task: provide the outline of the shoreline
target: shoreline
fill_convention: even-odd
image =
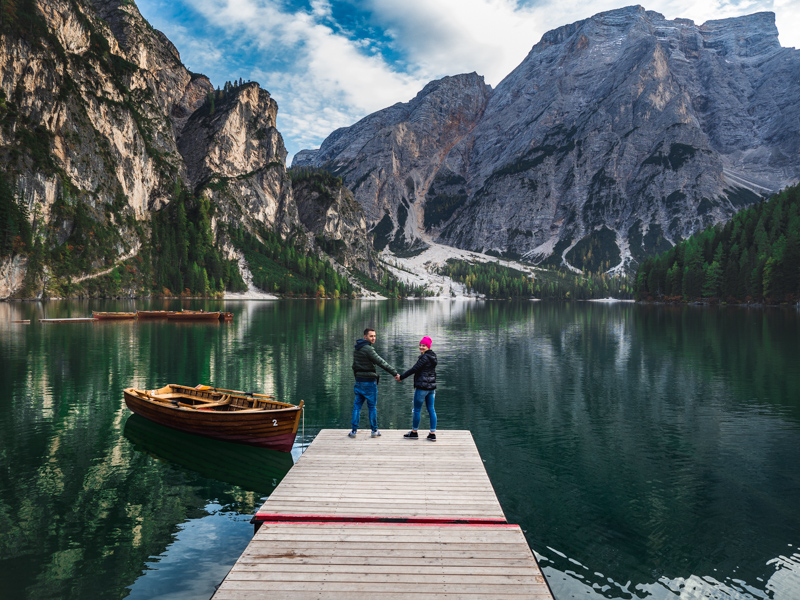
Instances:
[[[444,302],[508,302],[515,301],[572,303],[587,302],[599,304],[631,304],[645,306],[685,306],[708,307],[765,308],[793,308],[800,309],[800,304],[782,303],[783,304],[706,302],[695,301],[691,302],[669,302],[611,298],[589,299],[554,299],[529,297],[507,298],[492,298],[462,295],[454,296],[413,296],[397,298],[391,298],[378,295],[362,296],[350,298],[314,297],[284,297],[266,293],[256,294],[247,292],[239,294],[227,294],[222,297],[198,296],[136,296],[114,297],[60,297],[38,298],[3,298],[0,302],[13,303],[44,303],[52,301],[125,301],[159,301],[187,301],[192,300],[225,301],[271,301],[284,301],[288,300],[305,301],[385,301],[390,300]]]

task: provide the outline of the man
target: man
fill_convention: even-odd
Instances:
[[[352,417],[352,430],[348,435],[352,438],[356,437],[360,419],[360,411],[365,401],[367,402],[369,419],[371,427],[371,437],[377,437],[381,435],[377,427],[377,387],[378,377],[375,367],[377,365],[394,376],[396,381],[400,381],[398,372],[377,354],[373,346],[376,339],[375,329],[368,328],[364,330],[363,338],[356,341],[354,349],[352,367],[355,378],[354,392],[355,396]]]

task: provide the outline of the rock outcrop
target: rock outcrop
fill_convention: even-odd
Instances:
[[[366,234],[367,230],[366,218],[363,209],[339,178],[335,178],[323,172],[295,175],[292,188],[302,224],[316,239],[317,244],[343,266],[356,269],[377,279],[382,273],[370,236]]]
[[[293,201],[291,183],[285,168],[286,152],[281,135],[275,127],[278,108],[277,103],[257,83],[245,83],[217,96],[213,103],[209,100],[191,114],[181,131],[177,144],[186,163],[188,181],[193,189],[212,198],[220,209],[219,214],[223,221],[234,223],[252,221],[269,225],[285,233],[299,224],[296,205]]]
[[[637,6],[607,12],[546,33],[520,65],[491,92],[476,85],[477,75],[453,77],[429,84],[414,101],[372,114],[350,128],[334,132],[317,151],[297,154],[301,164],[323,166],[342,175],[366,210],[370,226],[396,239],[399,227],[407,239],[430,237],[466,249],[498,252],[594,270],[620,269],[712,223],[728,219],[736,210],[800,179],[800,51],[780,47],[772,12],[696,25],[687,19],[667,20],[661,15]],[[442,90],[447,90],[447,108],[422,112],[419,106]],[[423,152],[415,136],[407,140],[404,132],[428,131]]]

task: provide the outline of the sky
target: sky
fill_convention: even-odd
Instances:
[[[407,102],[432,79],[476,71],[493,87],[512,71],[548,30],[637,2],[620,0],[136,0],[142,15],[156,28],[164,32],[179,50],[183,63],[193,72],[206,74],[218,88],[229,80],[257,81],[278,102],[278,126],[289,153],[287,164],[299,150],[317,148],[334,129],[351,125],[364,116],[398,102]],[[800,0],[652,0],[641,5],[670,19],[687,17],[697,23],[766,11],[774,12],[782,46],[800,48]]]

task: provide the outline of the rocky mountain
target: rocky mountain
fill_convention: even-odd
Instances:
[[[635,6],[607,12],[546,33],[522,63],[492,91],[474,74],[449,77],[428,84],[413,101],[387,108],[329,136],[317,151],[298,152],[294,164],[323,167],[342,177],[363,207],[378,240],[398,249],[433,240],[471,250],[490,251],[594,271],[622,269],[712,223],[727,220],[735,211],[800,179],[800,50],[781,48],[772,12],[698,24],[686,19],[667,20],[660,14]]]
[[[369,236],[365,235],[367,227],[364,211],[340,179],[334,177],[323,171],[306,173],[301,170],[293,173],[292,183],[300,220],[303,226],[314,236],[317,243],[326,253],[333,257],[346,268],[352,268],[368,274],[378,274],[378,268],[371,245]]]
[[[286,151],[276,126],[277,104],[259,84],[239,81],[215,89],[207,77],[190,72],[182,63],[176,47],[160,32],[151,27],[131,0],[16,0],[0,6],[0,179],[0,212],[17,215],[6,228],[0,250],[0,297],[89,294],[83,281],[113,270],[127,260],[126,272],[137,272],[141,285],[164,249],[153,246],[152,217],[179,197],[188,206],[171,212],[157,238],[166,244],[171,230],[190,236],[180,244],[205,244],[202,253],[177,249],[177,258],[194,262],[182,266],[176,285],[184,285],[190,276],[217,291],[229,282],[230,269],[220,261],[243,258],[227,238],[228,226],[256,231],[265,227],[304,246],[304,253],[322,254],[313,232],[305,228],[285,165]],[[350,206],[351,216],[328,234],[339,239],[368,239],[363,221]],[[374,265],[369,247],[347,245],[339,250],[342,273],[345,265]],[[195,224],[172,223],[186,217],[199,219]]]
[[[415,241],[424,228],[425,198],[450,151],[472,131],[483,114],[492,91],[476,73],[443,78],[430,83],[410,102],[398,104],[368,116],[351,127],[333,132],[325,141],[319,151],[302,151],[294,157],[293,166],[314,166],[327,168],[337,175],[341,175],[364,209],[370,224],[376,227],[378,249],[388,244],[387,234],[391,234],[394,247],[403,247]],[[433,209],[428,206],[429,219]]]

